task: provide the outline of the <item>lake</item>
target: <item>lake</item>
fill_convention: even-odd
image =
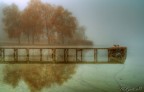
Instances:
[[[129,50],[127,58],[124,64],[80,64],[76,65],[76,64],[67,65],[57,64],[58,65],[52,64],[25,64],[9,65],[1,64],[0,67],[0,91],[3,92],[89,92],[129,92],[135,92],[133,91],[139,92],[143,92],[144,90],[144,84],[143,80],[144,80],[143,66],[144,62],[143,61],[142,54],[137,55],[136,51],[137,52],[141,52],[138,50],[129,48]]]

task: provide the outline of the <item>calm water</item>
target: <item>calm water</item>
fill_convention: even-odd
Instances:
[[[139,53],[139,56],[137,50],[131,51],[131,49],[129,49],[128,55],[125,64],[95,64],[97,65],[92,64],[72,65],[35,65],[37,64],[31,65],[0,65],[0,92],[144,92],[144,71],[143,73],[144,67],[143,69],[144,61],[143,57],[142,59],[142,54]],[[126,90],[123,89],[128,88],[129,90],[130,91]]]

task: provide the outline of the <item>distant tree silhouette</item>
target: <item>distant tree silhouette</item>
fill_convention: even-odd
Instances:
[[[12,5],[5,8],[4,9],[4,19],[5,29],[3,30],[7,31],[8,34],[10,38],[19,38],[19,43],[21,34],[25,35],[28,39],[28,43],[30,43],[31,39],[33,44],[35,43],[35,38],[37,41],[43,37],[41,36],[46,37],[46,38],[42,40],[47,40],[47,43],[50,44],[62,44],[60,45],[67,44],[73,44],[73,45],[77,44],[88,45],[92,45],[92,42],[86,40],[85,31],[85,27],[81,26],[79,26],[78,22],[75,16],[69,11],[63,7],[61,6],[57,6],[46,3],[44,3],[40,0],[30,0],[27,7],[22,11],[20,12],[17,6],[16,5]]]
[[[4,30],[8,33],[8,37],[11,38],[18,38],[20,44],[20,37],[22,32],[21,25],[21,18],[20,20],[21,16],[21,13],[17,6],[15,4],[11,4],[13,5],[8,6],[3,9],[4,19],[3,17],[4,26]]]
[[[53,25],[53,29],[54,27],[56,31],[59,35],[63,43],[65,43],[63,42],[69,38],[72,38],[73,37],[73,33],[75,33],[77,26],[77,22],[76,18],[72,15],[72,13],[67,10],[66,11],[63,7],[59,6],[57,7],[56,8],[54,14],[54,16],[52,16],[52,20],[51,20]]]

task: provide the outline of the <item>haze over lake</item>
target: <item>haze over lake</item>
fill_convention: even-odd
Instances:
[[[62,65],[10,65],[0,64],[0,92],[29,92],[34,90],[36,92],[40,90],[36,89],[37,85],[36,79],[37,80],[42,83],[43,86],[39,86],[42,88],[41,92],[88,92],[86,91],[93,92],[121,92],[121,89],[123,92],[127,91],[120,88],[127,88],[132,89],[130,88],[138,89],[138,87],[142,87],[137,92],[144,92],[144,67],[143,69],[144,61],[143,55],[144,49],[143,50],[144,42],[143,43],[144,36],[144,17],[143,19],[144,13],[144,0],[120,0],[122,1],[114,0],[68,0],[43,0],[44,2],[48,2],[57,5],[61,5],[73,13],[73,15],[77,17],[78,21],[81,25],[85,26],[87,39],[92,41],[95,47],[109,47],[114,45],[112,44],[117,44],[128,47],[127,58],[124,64],[90,64],[68,65],[70,66]],[[0,6],[0,42],[9,41],[7,34],[3,30],[2,17],[3,17],[2,13],[2,9],[5,5],[9,5],[13,2],[17,4],[22,11],[27,5],[27,0],[23,0],[19,1],[15,0],[0,0],[1,5]],[[26,75],[31,75],[29,74],[35,75],[34,78]],[[39,71],[40,68],[43,72]],[[30,70],[32,72],[26,72]],[[49,78],[46,78],[48,74]],[[17,85],[14,88],[13,85]],[[14,80],[16,81],[11,81],[11,79]],[[27,66],[29,68],[24,68]],[[60,75],[56,77],[56,75]],[[32,80],[32,82],[29,81]]]

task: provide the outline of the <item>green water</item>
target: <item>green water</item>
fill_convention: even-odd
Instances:
[[[143,87],[139,90],[135,92],[142,92],[144,91],[143,86],[144,88],[144,81],[143,83],[144,78],[143,67],[143,62],[139,61],[143,59],[133,58],[127,58],[125,64],[91,64],[75,65],[72,70],[76,72],[72,73],[70,73],[68,79],[63,81],[62,84],[58,85],[60,84],[56,81],[49,83],[52,85],[50,86],[45,86],[40,90],[35,90],[32,92],[127,92],[120,89],[126,87],[128,88],[132,88]],[[30,89],[30,85],[24,81],[24,79],[19,80],[19,81],[16,87],[13,87],[10,83],[6,83],[4,80],[5,74],[4,70],[6,66],[7,65],[0,65],[0,92],[31,92]],[[10,78],[14,76],[16,74],[9,74],[12,75],[7,77]],[[51,81],[44,78],[46,77],[43,77],[45,82],[46,81],[48,82]],[[62,68],[67,70],[64,71],[69,71],[69,68]],[[48,67],[53,65],[45,65],[45,67]],[[64,74],[68,72],[61,72],[63,73],[58,73],[60,74]],[[15,67],[15,65],[10,65],[10,67]],[[36,82],[35,78],[32,77],[31,80],[35,80]],[[32,72],[36,70],[35,69],[31,71],[28,72]],[[56,71],[61,71],[58,69],[56,69]],[[57,68],[59,65],[54,66]],[[17,65],[18,68],[21,65]],[[30,66],[26,65],[24,66],[28,66],[28,67]],[[45,74],[47,73],[43,73],[41,74]],[[42,76],[40,75],[38,74],[38,76]],[[133,92],[132,90],[129,92]],[[52,71],[54,70],[49,70]]]

